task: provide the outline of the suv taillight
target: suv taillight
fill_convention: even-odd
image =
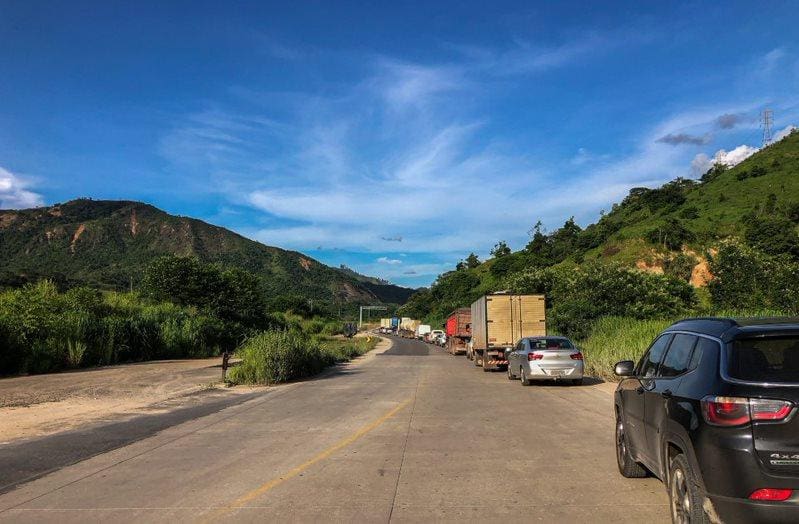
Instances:
[[[570,355],[571,359],[576,360],[583,360],[583,355],[581,352],[577,352]]]
[[[543,354],[539,353],[528,353],[528,361],[539,360],[543,359]]]
[[[793,409],[793,403],[782,400],[734,397],[708,396],[701,400],[703,418],[710,424],[721,426],[738,426],[754,421],[766,421],[777,422],[784,421],[791,413]]]
[[[784,501],[791,497],[793,493],[792,489],[763,488],[755,491],[749,496],[749,500],[776,501]]]

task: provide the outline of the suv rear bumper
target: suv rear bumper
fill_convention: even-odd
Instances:
[[[795,522],[799,521],[799,501],[795,500],[796,495],[787,501],[781,502],[754,501],[745,499],[715,495],[707,495],[722,523],[755,523],[768,522],[773,523],[777,522],[782,523]],[[708,510],[709,515],[713,514]]]

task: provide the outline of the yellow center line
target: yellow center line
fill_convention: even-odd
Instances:
[[[329,457],[338,451],[352,444],[384,423],[410,404],[413,399],[408,399],[372,422],[362,427],[352,434],[329,447],[312,458],[290,470],[284,474],[267,482],[243,495],[231,503],[219,509],[223,512],[238,508],[263,495],[280,484],[297,476],[312,466]]]

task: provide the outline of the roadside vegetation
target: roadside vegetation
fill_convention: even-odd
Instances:
[[[303,332],[282,330],[262,332],[247,340],[238,352],[241,362],[229,372],[229,380],[234,383],[247,384],[272,384],[306,377],[317,373],[333,364],[350,360],[373,349],[378,339],[374,337],[358,337],[349,340],[321,335],[309,336]]]
[[[349,359],[369,349],[369,342],[338,340],[343,322],[317,316],[309,317],[290,311],[272,311],[260,278],[241,269],[204,264],[193,258],[168,256],[156,260],[146,268],[140,291],[127,293],[78,287],[62,291],[49,279],[0,292],[0,375],[29,374],[151,360],[210,357],[236,351],[244,355],[262,355],[267,359],[262,365],[267,371],[243,382],[274,382],[309,375],[328,365]],[[259,354],[258,347],[275,348]]]

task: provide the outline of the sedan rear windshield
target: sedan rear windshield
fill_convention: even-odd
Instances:
[[[531,339],[530,344],[532,349],[573,349],[574,347],[570,340],[563,338],[542,338],[538,339]]]
[[[727,348],[728,361],[728,373],[731,378],[756,382],[799,383],[799,336],[786,336],[784,337],[752,338],[735,340]]]

